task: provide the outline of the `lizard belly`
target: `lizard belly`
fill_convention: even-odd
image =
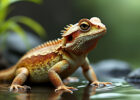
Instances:
[[[41,65],[41,63],[37,66],[31,68],[30,71],[30,80],[34,82],[47,82],[49,80],[48,75],[48,70],[54,65],[62,59],[58,56],[57,56],[51,60],[47,61],[48,62],[43,62]]]
[[[62,79],[64,79],[71,75],[72,74],[77,70],[79,66],[69,66],[69,68],[68,69],[63,71],[63,72],[59,74]]]
[[[32,82],[47,82],[48,80],[48,66],[43,66],[39,67],[33,68],[29,70],[30,72],[29,80]]]

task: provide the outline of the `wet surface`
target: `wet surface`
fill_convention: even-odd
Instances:
[[[67,93],[58,92],[56,93],[54,92],[54,88],[49,86],[50,87],[44,86],[33,86],[31,91],[30,92],[26,92],[18,93],[9,92],[8,89],[9,84],[0,84],[0,100],[73,100],[71,99],[76,100],[136,100],[140,99],[140,89],[138,89],[138,86],[132,85],[125,82],[113,82],[113,84],[112,86],[108,86],[104,87],[96,88],[87,84],[89,83],[86,81],[80,81],[78,82],[69,84],[69,86],[73,86],[77,88],[78,88],[78,90],[73,92],[73,94]]]

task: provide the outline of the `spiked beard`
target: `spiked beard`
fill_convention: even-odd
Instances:
[[[73,43],[67,44],[66,47],[67,51],[71,52],[77,55],[79,55],[86,54],[94,48],[96,47],[96,44],[98,40],[103,34],[96,34],[98,35],[93,35],[83,36],[78,38],[73,41]]]

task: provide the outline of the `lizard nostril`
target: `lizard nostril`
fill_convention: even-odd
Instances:
[[[97,26],[99,30],[101,28],[98,24]]]

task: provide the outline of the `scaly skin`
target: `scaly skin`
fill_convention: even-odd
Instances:
[[[10,91],[17,91],[20,89],[27,90],[29,87],[22,86],[27,79],[28,78],[30,82],[36,82],[38,83],[51,81],[53,85],[57,88],[55,91],[59,91],[61,90],[63,91],[72,93],[71,89],[72,90],[76,90],[76,88],[65,86],[61,79],[64,79],[69,76],[80,66],[81,66],[84,75],[87,79],[92,85],[99,86],[99,84],[112,84],[109,82],[100,82],[98,81],[94,72],[88,61],[87,55],[91,50],[95,48],[96,45],[98,40],[103,36],[106,30],[106,29],[105,25],[101,23],[100,19],[96,17],[94,17],[89,20],[90,19],[82,19],[77,23],[73,25],[70,25],[62,31],[63,33],[62,38],[54,41],[47,42],[33,49],[28,52],[19,60],[15,66],[6,70],[1,71],[0,74],[0,80],[13,80],[13,81],[10,87]]]

